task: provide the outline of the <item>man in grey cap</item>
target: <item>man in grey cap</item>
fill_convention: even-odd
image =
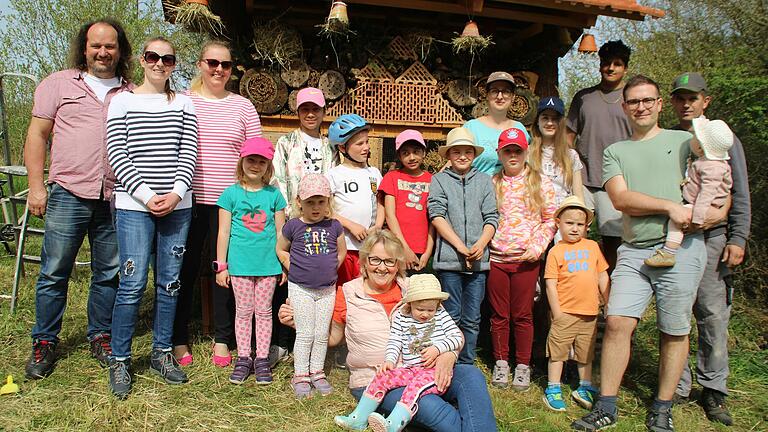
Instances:
[[[698,329],[698,347],[696,365],[696,377],[703,390],[700,400],[708,419],[727,425],[732,425],[732,419],[725,405],[725,398],[728,393],[726,380],[729,374],[727,342],[732,293],[730,268],[737,266],[743,261],[746,243],[750,229],[751,209],[746,162],[743,147],[738,138],[734,136],[734,143],[729,153],[733,179],[732,202],[727,221],[704,232],[707,255],[706,268],[698,289],[696,302],[693,309]],[[701,73],[687,72],[680,75],[674,80],[670,102],[680,122],[671,129],[691,130],[693,119],[703,115],[713,98],[707,93],[707,84]],[[685,400],[691,392],[692,376],[690,368],[687,364],[677,388],[675,398],[679,400]]]

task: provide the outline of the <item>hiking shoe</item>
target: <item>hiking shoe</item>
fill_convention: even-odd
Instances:
[[[41,379],[50,375],[54,370],[56,359],[55,353],[56,343],[51,341],[35,340],[32,346],[32,353],[25,367],[25,374],[28,379]]]
[[[680,393],[675,392],[672,398],[672,402],[673,406],[676,405],[684,405],[689,403],[690,401],[688,396],[684,396],[679,394]]]
[[[327,379],[326,375],[321,371],[310,374],[310,380],[312,385],[322,396],[326,396],[332,394],[333,388]]]
[[[700,402],[708,419],[713,422],[717,422],[729,426],[733,425],[733,421],[731,416],[725,405],[725,395],[718,391],[705,388],[701,395]]]
[[[493,369],[491,384],[496,387],[505,388],[509,385],[509,379],[510,369],[507,361],[503,360],[497,360]]]
[[[150,370],[164,379],[167,384],[179,384],[186,383],[188,380],[186,373],[181,369],[179,364],[175,357],[171,351],[164,351],[157,349],[153,349],[150,358]]]
[[[253,367],[254,373],[256,380],[256,384],[261,385],[267,385],[272,383],[273,381],[272,373],[270,368],[268,358],[257,358],[253,360]]]
[[[111,336],[108,334],[99,334],[90,341],[90,352],[92,357],[96,359],[102,368],[109,366],[109,358],[112,354],[111,345]]]
[[[130,374],[130,359],[120,360],[116,360],[113,358],[109,360],[109,386],[112,393],[119,399],[123,400],[130,394],[132,387],[132,378]]]
[[[333,350],[334,364],[334,368],[345,370],[347,369],[346,361],[348,353],[348,348],[346,344],[336,346]]]
[[[674,432],[674,429],[671,410],[655,410],[651,409],[648,413],[646,419],[646,426],[649,431],[656,432]]]
[[[599,408],[596,408],[581,418],[571,423],[571,427],[573,430],[584,431],[596,431],[614,427],[617,422],[617,416],[607,412]]]
[[[229,380],[231,383],[239,385],[244,383],[247,379],[253,372],[253,362],[250,357],[238,357],[235,363],[233,371],[229,378]]]
[[[587,410],[591,410],[597,394],[597,389],[591,386],[586,386],[580,385],[576,390],[571,393],[571,398],[579,405]]]
[[[558,411],[562,412],[566,411],[566,407],[565,403],[563,399],[562,392],[560,386],[548,386],[545,390],[543,399],[545,403],[548,408],[554,411]]]
[[[514,375],[512,386],[514,390],[519,391],[527,391],[530,386],[530,375],[531,371],[529,366],[521,364],[518,364],[515,370]]]
[[[282,347],[278,345],[271,345],[268,353],[268,357],[270,368],[274,368],[278,363],[288,361],[290,358],[290,354],[287,348]]]
[[[297,399],[302,399],[311,397],[312,393],[311,381],[309,377],[305,375],[301,376],[295,375],[291,380],[291,385],[294,391],[294,393]]]
[[[674,267],[676,260],[675,255],[663,250],[664,249],[659,248],[654,252],[652,256],[643,261],[645,264],[652,267]]]

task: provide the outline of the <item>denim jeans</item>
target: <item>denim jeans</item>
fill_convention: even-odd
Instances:
[[[116,214],[116,224],[120,255],[120,281],[113,312],[112,343],[113,356],[120,359],[131,357],[131,344],[140,305],[147,283],[150,261],[155,251],[155,261],[153,265],[155,280],[155,307],[153,325],[153,340],[152,345],[154,349],[169,350],[172,346],[173,325],[180,286],[179,276],[185,251],[185,244],[191,217],[191,209],[180,209],[160,218],[154,216],[146,212],[117,209]]]
[[[465,339],[463,348],[458,359],[458,363],[465,364],[473,364],[476,355],[475,351],[479,332],[481,316],[481,305],[485,295],[487,272],[479,271],[467,273],[452,271],[438,271],[437,276],[440,281],[443,291],[449,293],[450,297],[443,302],[443,306],[462,331]]]
[[[45,233],[42,247],[40,272],[36,286],[36,322],[32,332],[32,339],[57,342],[66,305],[69,278],[84,237],[88,235],[91,251],[91,267],[92,273],[87,306],[88,320],[87,334],[89,339],[103,333],[110,334],[113,307],[118,284],[118,255],[117,240],[109,202],[101,200],[78,198],[56,183],[50,188],[45,217]]]
[[[424,396],[418,400],[419,409],[411,424],[437,432],[497,432],[496,420],[484,376],[477,368],[471,365],[457,364],[454,369],[454,374],[449,388],[442,397],[432,394]],[[398,388],[388,392],[377,410],[387,416],[400,399],[404,388]],[[362,387],[349,390],[358,402],[366,388]]]

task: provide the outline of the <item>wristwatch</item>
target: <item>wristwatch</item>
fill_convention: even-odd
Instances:
[[[214,260],[212,263],[212,268],[215,273],[219,273],[223,271],[228,269],[228,265],[227,262],[223,262]]]

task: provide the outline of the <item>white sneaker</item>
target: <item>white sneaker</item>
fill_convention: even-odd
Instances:
[[[494,367],[491,381],[491,385],[502,388],[506,388],[509,383],[509,379],[510,369],[507,361],[503,360],[497,360]]]
[[[515,369],[512,387],[517,391],[525,391],[529,389],[530,385],[530,367],[522,364],[518,364]]]
[[[274,368],[278,363],[286,361],[291,357],[287,349],[276,345],[271,345],[269,349],[268,358],[270,368]]]

